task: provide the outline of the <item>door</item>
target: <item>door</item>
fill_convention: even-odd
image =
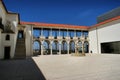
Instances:
[[[24,36],[23,31],[19,31],[18,34],[18,39],[20,39],[24,38]]]
[[[4,59],[10,59],[10,47],[5,47],[4,50]]]

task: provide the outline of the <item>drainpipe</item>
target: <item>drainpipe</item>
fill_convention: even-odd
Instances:
[[[96,32],[97,44],[97,53],[99,53],[99,49],[98,38],[98,31],[96,26]]]

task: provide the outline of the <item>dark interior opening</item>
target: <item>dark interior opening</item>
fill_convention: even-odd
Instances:
[[[10,40],[10,35],[6,35],[6,40]]]
[[[18,39],[20,39],[24,38],[23,31],[19,31],[18,34]]]
[[[4,59],[10,59],[10,45],[9,47],[5,47],[4,50]]]
[[[101,43],[101,53],[105,53],[116,54],[120,54],[120,41],[116,42],[111,42],[105,43]]]

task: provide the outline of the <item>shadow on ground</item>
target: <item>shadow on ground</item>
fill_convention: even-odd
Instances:
[[[38,68],[36,64],[32,58],[27,58],[29,59],[14,60],[0,60],[0,80],[46,80],[40,69]]]

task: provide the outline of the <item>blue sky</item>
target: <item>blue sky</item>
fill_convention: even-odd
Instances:
[[[20,13],[20,17],[21,21],[37,22],[52,23],[64,24],[81,25],[90,26],[96,24],[96,20],[97,16],[98,16],[110,10],[115,8],[120,7],[120,0],[4,0],[4,2],[6,6],[8,11],[16,12]]]

